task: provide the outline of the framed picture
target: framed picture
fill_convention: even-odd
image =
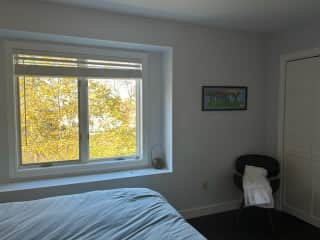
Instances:
[[[247,110],[247,87],[233,86],[202,86],[202,111],[210,111],[231,110]]]

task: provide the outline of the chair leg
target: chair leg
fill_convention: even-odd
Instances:
[[[240,219],[244,209],[244,199],[243,197],[241,203],[240,208],[237,213],[236,215],[235,224],[236,228],[237,228],[240,222]]]
[[[273,234],[275,231],[275,227],[273,221],[272,210],[274,209],[269,209],[267,210],[268,214],[269,224],[270,224],[272,232]]]

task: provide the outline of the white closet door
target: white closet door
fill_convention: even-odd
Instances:
[[[317,58],[312,58],[303,60],[288,62],[287,65],[285,118],[284,141],[284,163],[285,167],[284,190],[284,205],[301,216],[310,216],[312,208],[312,201],[313,197],[312,188],[313,177],[312,164],[312,144],[313,140],[315,103],[314,99],[315,87],[315,80],[320,74],[320,66]]]
[[[314,116],[313,135],[312,148],[312,160],[313,182],[313,190],[312,213],[312,217],[316,218],[317,221],[320,221],[320,69],[320,58],[315,58],[316,64],[318,67],[318,69],[315,69],[313,74],[314,76],[314,110],[313,108]]]

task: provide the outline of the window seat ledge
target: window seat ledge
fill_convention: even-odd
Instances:
[[[21,182],[14,182],[10,183],[0,184],[0,193],[16,191],[33,189],[53,187],[84,183],[97,182],[119,179],[134,177],[153,175],[162,174],[168,174],[173,172],[169,169],[160,169],[146,168],[144,169],[128,170],[124,171],[107,173],[103,173],[78,176],[68,177],[61,177],[52,179],[30,180],[25,181]]]

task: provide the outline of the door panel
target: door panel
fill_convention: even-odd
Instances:
[[[318,218],[320,221],[320,179],[319,175],[320,171],[320,155],[319,153],[317,154],[313,154],[313,163],[312,167],[313,171],[313,182],[312,186],[313,190],[313,194],[312,211],[312,216]]]
[[[315,113],[313,117],[314,121],[313,127],[312,153],[312,162],[313,180],[312,184],[313,192],[312,213],[312,216],[320,220],[320,75],[318,70],[314,74],[314,109],[311,111]],[[320,59],[317,57],[317,66],[320,66]]]
[[[307,151],[302,151],[299,153],[295,152],[291,153],[286,153],[285,156],[286,165],[285,194],[285,204],[289,206],[309,214],[310,208],[312,193],[311,175],[309,173],[309,169],[310,155],[307,154],[311,151],[305,152]]]
[[[285,114],[284,143],[284,164],[285,168],[284,175],[284,204],[303,212],[309,216],[311,210],[313,194],[312,193],[312,144],[314,140],[313,134],[314,130],[314,113],[315,103],[314,99],[315,83],[315,79],[319,72],[319,65],[317,59],[311,58],[287,63]]]

